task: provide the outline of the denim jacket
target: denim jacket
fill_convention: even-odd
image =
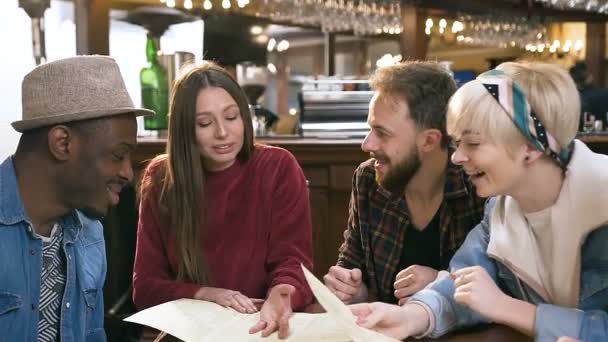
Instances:
[[[13,160],[10,156],[0,166],[0,341],[36,341],[38,333],[40,284],[42,268],[42,241],[29,232],[30,223],[19,194]],[[62,301],[60,320],[60,338],[61,342],[98,341],[106,341],[103,325],[103,295],[102,291],[106,273],[105,245],[100,221],[90,219],[75,210],[59,220],[64,232],[63,247],[66,263],[66,284]]]
[[[469,234],[461,247],[454,256],[450,264],[450,271],[476,265],[483,267],[503,292],[512,297],[537,305],[535,326],[536,340],[554,342],[561,336],[570,336],[586,342],[604,341],[608,340],[608,250],[608,226],[603,226],[593,231],[587,238],[582,248],[580,291],[579,308],[567,308],[544,303],[542,298],[518,278],[506,267],[488,256],[486,252],[490,237],[489,221],[496,199],[490,199],[487,204],[483,221]],[[448,276],[439,276],[436,281],[412,297],[409,303],[420,303],[432,314],[430,328],[425,334],[433,337],[437,337],[459,328],[472,325],[486,321],[469,308],[455,302],[453,296],[455,288],[453,280]]]

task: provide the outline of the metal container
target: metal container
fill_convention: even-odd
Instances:
[[[160,59],[160,63],[164,66],[167,72],[167,79],[169,84],[168,89],[169,96],[171,96],[173,85],[175,80],[181,75],[181,71],[184,66],[194,63],[194,54],[190,52],[182,51],[177,51],[172,54],[165,54],[161,55]]]
[[[596,119],[593,125],[593,131],[596,132],[603,132],[604,128],[603,125],[603,121],[598,119],[597,121]]]

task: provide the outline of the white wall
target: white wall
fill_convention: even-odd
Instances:
[[[14,131],[10,123],[21,119],[21,80],[35,65],[33,58],[31,43],[31,20],[24,10],[18,7],[18,0],[0,0],[0,43],[5,48],[0,55],[0,127],[0,162],[15,151],[20,134]],[[139,71],[145,63],[145,32],[141,27],[111,20],[110,53],[118,62],[129,92],[136,106],[140,105]],[[75,32],[73,3],[59,0],[51,0],[51,6],[45,13],[46,43],[47,60],[50,61],[75,55]],[[203,24],[201,20],[196,22],[175,25],[161,38],[161,45],[165,51],[170,53],[177,50],[193,52],[198,60],[202,59]]]
[[[15,150],[20,134],[14,131],[10,123],[21,119],[21,82],[24,76],[35,66],[31,44],[31,20],[24,10],[18,7],[18,0],[5,0],[0,2],[0,42],[5,49],[0,56],[0,101],[1,105],[0,126],[0,160],[3,160]],[[45,12],[46,40],[47,59],[52,60],[69,56],[75,54],[75,36],[73,22],[70,16],[73,11],[72,3],[61,1],[52,1],[51,8]]]

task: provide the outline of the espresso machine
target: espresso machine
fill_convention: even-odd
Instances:
[[[237,81],[247,96],[251,112],[255,130],[257,135],[264,135],[278,119],[277,115],[258,103],[259,99],[264,93],[266,89],[267,79],[267,68],[264,66],[258,66],[250,62],[244,62],[236,65],[236,71]]]

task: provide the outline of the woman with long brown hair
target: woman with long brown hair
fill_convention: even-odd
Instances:
[[[312,296],[300,268],[300,263],[312,267],[311,217],[305,177],[295,158],[286,150],[254,143],[252,123],[246,97],[232,76],[224,69],[210,62],[205,62],[187,71],[177,80],[172,94],[166,154],[156,157],[148,166],[142,179],[137,245],[133,279],[133,298],[137,308],[142,309],[180,298],[191,298],[214,302],[244,313],[255,313],[260,306],[260,322],[250,330],[266,336],[278,329],[280,338],[288,334],[288,319],[293,310],[300,310],[312,302]]]

